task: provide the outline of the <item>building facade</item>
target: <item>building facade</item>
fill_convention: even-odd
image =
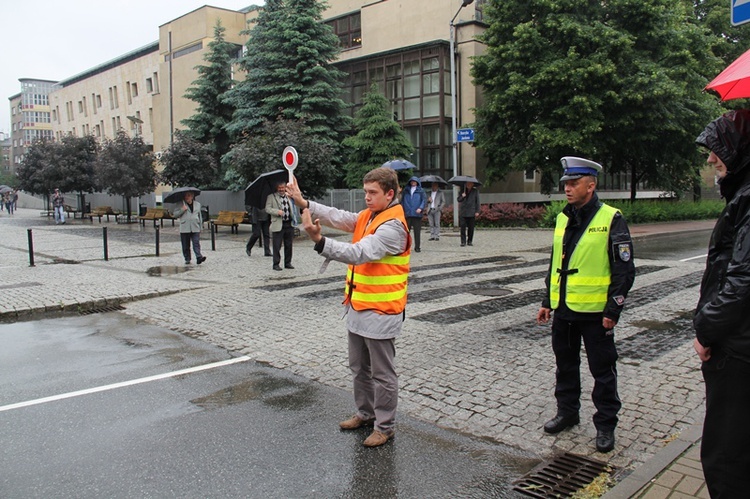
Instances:
[[[389,100],[394,119],[402,126],[416,150],[409,160],[418,166],[417,175],[437,174],[447,179],[455,173],[475,176],[484,181],[485,161],[481,152],[466,142],[456,143],[457,159],[454,166],[453,153],[451,71],[451,19],[454,27],[454,62],[456,81],[456,121],[458,128],[469,126],[475,119],[473,109],[482,104],[482,94],[473,84],[470,72],[471,58],[482,54],[486,47],[476,39],[484,31],[483,16],[484,0],[477,0],[466,6],[463,0],[328,0],[323,17],[340,39],[342,50],[336,65],[348,75],[343,83],[343,96],[352,115],[361,107],[364,94],[374,82]],[[205,5],[158,27],[158,41],[59,82],[51,92],[45,112],[49,113],[47,131],[57,137],[70,133],[77,135],[92,134],[101,139],[113,137],[120,128],[139,135],[159,153],[170,145],[175,130],[182,129],[181,121],[195,113],[195,103],[183,96],[197,76],[196,66],[205,64],[204,57],[218,19],[226,29],[225,40],[237,46],[237,57],[241,55],[247,36],[241,33],[256,16],[258,7],[253,6],[237,11]],[[483,186],[483,202],[528,202],[547,201],[551,198],[540,193],[539,177],[533,168],[526,172],[511,173],[503,181]],[[617,186],[626,198],[629,190],[628,179],[626,175]],[[235,72],[235,81],[243,78],[242,72]]]
[[[37,139],[49,138],[53,137],[49,99],[49,95],[52,91],[56,82],[49,80],[23,78],[19,80],[21,87],[21,92],[9,98],[11,119],[11,170],[15,171],[16,167],[22,160],[27,148]]]

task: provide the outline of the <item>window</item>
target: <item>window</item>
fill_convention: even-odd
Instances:
[[[159,86],[158,73],[154,71],[153,75],[154,93],[159,93]]]
[[[530,167],[525,170],[524,179],[525,182],[534,182],[536,175],[536,170],[534,167]]]
[[[203,42],[201,41],[195,44],[173,52],[172,57],[174,59],[178,58],[191,53],[203,49]],[[168,62],[170,59],[170,53],[165,56],[165,62]]]
[[[102,101],[101,96],[102,95],[98,94],[96,96],[96,106],[97,108],[101,108],[102,106]]]
[[[113,86],[112,89],[113,89],[114,101],[114,106],[115,108],[119,108],[119,99],[118,95],[117,86]]]
[[[362,45],[361,26],[361,14],[358,12],[356,13],[327,22],[339,39],[340,46],[345,49],[360,47]]]
[[[130,82],[126,82],[125,85],[127,100],[128,105],[132,104],[132,100],[131,87]]]
[[[109,92],[110,110],[114,109],[114,101],[113,88],[111,87],[109,87],[108,92]]]
[[[132,83],[131,86],[131,90],[133,98],[138,96],[138,88],[137,83]]]
[[[97,114],[96,98],[96,94],[92,94],[91,97],[91,99],[93,114]]]
[[[146,89],[148,93],[152,93],[154,88],[153,87],[153,82],[152,78],[147,78],[146,81]]]

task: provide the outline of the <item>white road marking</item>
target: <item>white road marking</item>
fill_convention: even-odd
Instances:
[[[691,260],[700,259],[705,259],[707,256],[707,254],[703,254],[705,255],[701,255],[693,257],[682,259],[678,261],[682,262],[686,262]]]
[[[0,412],[36,405],[99,392],[140,384],[197,372],[251,360],[249,356],[242,356],[222,361],[193,367],[171,372],[146,377],[92,388],[46,397],[8,405],[0,406]]]

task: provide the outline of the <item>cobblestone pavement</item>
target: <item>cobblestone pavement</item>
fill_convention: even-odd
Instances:
[[[615,450],[606,455],[595,452],[591,377],[583,361],[582,424],[552,437],[543,433],[542,424],[554,414],[554,361],[549,338],[549,326],[535,325],[552,236],[550,230],[478,230],[473,247],[459,247],[457,233],[445,232],[439,241],[424,241],[421,253],[413,253],[405,332],[397,341],[397,360],[400,377],[400,411],[437,425],[510,444],[545,459],[563,450],[607,461],[627,474],[645,463],[702,418],[704,394],[697,356],[692,351],[690,314],[695,305],[703,260],[685,262],[636,260],[638,274],[616,334],[618,339],[621,410]],[[335,387],[351,390],[341,303],[345,266],[333,261],[325,273],[318,273],[323,259],[313,251],[311,242],[305,236],[295,239],[293,262],[297,270],[272,271],[271,262],[257,246],[249,258],[244,251],[250,228],[242,225],[238,236],[221,227],[212,251],[208,230],[203,233],[202,244],[207,260],[203,265],[184,266],[176,228],[168,224],[160,230],[160,256],[156,258],[154,226],[71,220],[60,226],[33,210],[20,210],[12,217],[0,213],[1,282],[0,319],[9,320],[123,304],[126,314],[202,339],[261,362]],[[638,226],[631,229],[636,240],[653,232],[678,231],[672,225],[659,227]],[[28,228],[32,230],[35,266],[29,267]],[[102,227],[107,227],[109,261],[103,259]],[[349,237],[331,232],[331,237]]]

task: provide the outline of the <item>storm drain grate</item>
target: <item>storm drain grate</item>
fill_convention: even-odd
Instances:
[[[527,496],[538,498],[564,498],[569,497],[577,491],[589,485],[596,477],[605,472],[611,474],[616,469],[607,463],[566,452],[548,462],[544,462],[519,479],[513,482],[513,489]]]
[[[92,308],[80,311],[79,315],[88,315],[92,314],[101,313],[121,311],[126,309],[121,305],[112,305],[110,306],[106,306],[102,307]]]

